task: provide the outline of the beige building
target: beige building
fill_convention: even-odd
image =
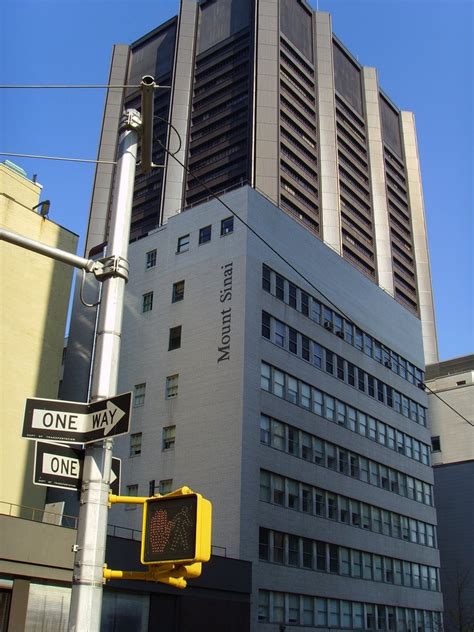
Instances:
[[[432,461],[434,468],[434,479],[435,503],[438,514],[438,544],[441,561],[441,586],[444,602],[444,628],[446,632],[466,632],[474,629],[474,549],[472,545],[474,526],[474,354],[426,366],[426,383],[428,387],[429,415],[432,434]]]
[[[25,399],[32,396],[50,398],[57,398],[65,328],[72,275],[72,268],[14,245],[0,241],[0,289],[1,305],[0,328],[0,370],[1,376],[0,415],[0,501],[4,513],[6,503],[43,509],[46,488],[32,485],[34,449],[33,443],[21,437]],[[31,209],[38,204],[42,187],[27,178],[25,172],[11,163],[0,164],[0,227],[52,246],[75,253],[78,236]]]

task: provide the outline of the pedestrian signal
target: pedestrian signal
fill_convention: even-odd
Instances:
[[[186,564],[209,561],[211,552],[211,503],[199,494],[193,492],[188,488],[183,488],[164,496],[148,498],[144,504],[141,555],[141,563],[155,565],[163,563]]]

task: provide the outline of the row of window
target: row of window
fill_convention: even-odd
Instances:
[[[426,408],[401,393],[368,373],[289,326],[263,311],[262,316],[262,336],[271,341],[278,346],[300,357],[320,369],[373,398],[420,425],[426,426]]]
[[[182,281],[175,282],[172,286],[172,303],[179,302],[184,299],[185,281],[181,280]],[[144,313],[152,311],[153,305],[154,292],[150,291],[142,295],[142,312]]]
[[[287,478],[265,470],[260,470],[260,500],[305,513],[332,520],[392,537],[435,548],[435,527],[422,521],[411,518],[341,495],[292,479]]]
[[[178,388],[179,374],[174,374],[176,375],[166,376],[165,395],[165,399],[170,399],[174,398],[178,396]],[[146,383],[141,383],[134,386],[133,401],[133,407],[139,407],[144,406],[145,402],[146,390]]]
[[[262,279],[262,285],[263,289],[311,319],[361,351],[411,383],[423,387],[424,374],[421,370],[398,354],[381,343],[328,306],[322,303],[275,271],[263,264]]]
[[[441,612],[351,601],[306,595],[259,590],[259,596],[258,617],[261,622],[285,623],[335,629],[374,630],[405,632],[437,632],[442,629],[442,619]]]
[[[176,427],[177,426],[173,425],[162,428],[162,451],[173,449],[175,447]],[[142,451],[142,432],[130,434],[129,456],[132,457],[139,456]]]
[[[224,236],[233,232],[234,228],[234,217],[232,216],[221,220],[220,236]],[[212,232],[212,224],[204,227],[199,230],[199,239],[198,241],[199,245],[209,242],[211,240]],[[185,252],[189,250],[190,242],[190,235],[189,233],[178,238],[177,247],[177,253]]]
[[[159,481],[157,486],[155,479],[149,481],[148,496],[154,496],[157,492],[162,495],[170,493],[173,489],[173,479],[164,479]],[[139,485],[135,483],[126,486],[126,491],[128,496],[139,496]],[[137,504],[130,504],[125,506],[127,510],[133,510],[137,508]]]
[[[427,505],[433,505],[432,485],[410,476],[404,473],[321,439],[262,414],[260,427],[261,442],[293,456],[313,462],[322,467],[328,468],[348,476]]]
[[[263,362],[261,368],[261,388],[296,405],[372,440],[388,448],[426,465],[430,465],[430,453],[429,446],[381,421],[376,419],[312,386]]]
[[[259,532],[259,560],[316,571],[376,582],[380,582],[424,590],[439,591],[438,568],[349,548],[338,545],[271,530],[260,527]]]

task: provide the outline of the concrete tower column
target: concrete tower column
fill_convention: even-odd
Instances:
[[[385,175],[383,146],[379,100],[379,92],[376,68],[363,67],[363,85],[365,104],[367,128],[367,138],[370,161],[369,167],[370,171],[370,182],[373,212],[376,258],[376,271],[379,285],[392,296],[394,296],[394,290],[390,236]]]
[[[401,112],[402,132],[402,139],[406,163],[407,179],[409,200],[412,216],[413,243],[414,244],[416,273],[418,288],[419,304],[425,360],[426,364],[438,363],[438,351],[430,268],[422,187],[414,115],[410,112]]]
[[[175,61],[172,84],[171,109],[170,122],[179,134],[182,141],[180,151],[176,153],[176,158],[185,165],[186,161],[188,139],[188,125],[190,114],[192,86],[198,12],[196,0],[182,0],[180,10],[177,32]],[[183,167],[172,157],[167,154],[165,162],[165,179],[162,200],[162,209],[160,225],[166,223],[170,216],[174,215],[182,210],[183,189],[186,178],[186,173]],[[169,136],[169,148],[172,152],[177,146],[176,132],[171,128]]]
[[[335,250],[338,254],[342,254],[341,230],[341,216],[337,159],[336,123],[335,110],[335,93],[333,63],[332,35],[331,19],[329,13],[315,12],[315,24],[317,95],[317,111],[319,135],[320,175],[319,182],[321,235],[325,243]]]

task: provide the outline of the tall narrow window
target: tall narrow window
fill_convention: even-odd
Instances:
[[[152,310],[153,306],[153,292],[149,292],[142,295],[142,312],[148,312]]]
[[[157,254],[157,250],[155,249],[146,253],[146,269],[149,269],[156,266]]]
[[[166,380],[166,398],[169,399],[174,398],[178,396],[178,386],[179,374],[175,374],[167,377]]]
[[[142,439],[142,433],[135,433],[130,435],[130,449],[129,454],[131,457],[141,455]]]
[[[134,393],[133,406],[136,407],[143,406],[145,401],[146,383],[142,383],[134,386]]]
[[[262,287],[265,291],[270,292],[271,290],[271,271],[269,267],[264,264],[263,263],[262,270]]]
[[[174,350],[180,348],[181,344],[181,326],[176,326],[178,327],[171,328],[169,332],[169,345],[168,350]]]
[[[172,298],[172,302],[175,303],[180,301],[183,300],[184,296],[185,281],[183,280],[177,282],[173,284]]]
[[[162,433],[162,450],[168,450],[175,448],[175,438],[176,426],[172,426],[164,427]]]

